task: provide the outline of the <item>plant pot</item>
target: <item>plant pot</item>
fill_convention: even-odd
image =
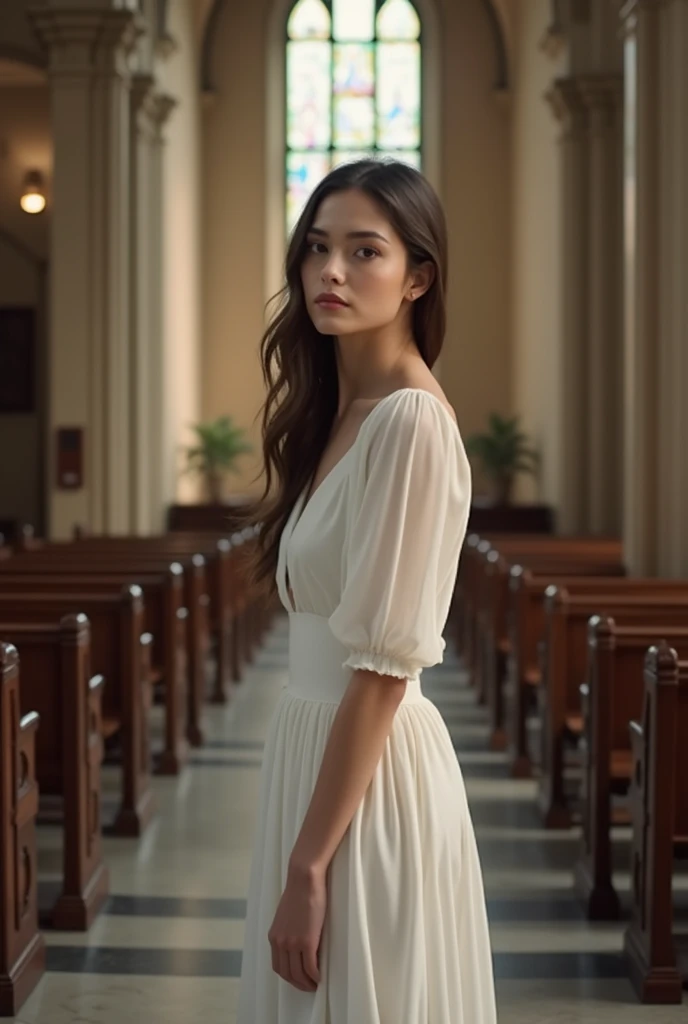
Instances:
[[[224,484],[224,476],[219,472],[213,472],[211,471],[206,474],[206,489],[209,500],[211,504],[222,504],[223,500]]]
[[[511,505],[512,501],[514,482],[514,477],[510,473],[494,479],[493,488],[494,503],[496,506],[503,507]]]

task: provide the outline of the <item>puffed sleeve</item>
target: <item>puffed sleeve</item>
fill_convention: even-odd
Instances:
[[[340,602],[328,620],[335,637],[351,651],[343,666],[406,679],[415,678],[422,669],[441,662],[445,645],[442,633],[448,613],[470,506],[471,477],[468,462],[456,423],[438,399],[424,391],[407,389],[393,396],[373,411],[363,426],[366,436],[353,475],[349,509],[349,528],[344,555],[344,578]]]

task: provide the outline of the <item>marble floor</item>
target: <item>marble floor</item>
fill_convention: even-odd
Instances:
[[[287,674],[287,620],[279,619],[229,707],[207,709],[207,742],[180,779],[156,779],[159,814],[142,841],[105,839],[105,853],[110,870],[111,898],[87,935],[47,932],[48,972],[15,1021],[22,1024],[234,1024],[254,816],[262,743],[272,708]],[[534,809],[532,783],[507,780],[503,756],[487,752],[487,724],[449,651],[445,665],[425,674],[424,689],[440,708],[450,728],[464,773],[483,863],[497,982],[500,1024],[686,1024],[688,1013],[684,1007],[642,1007],[625,977],[621,951],[623,924],[589,925],[571,894],[571,870],[578,834],[543,832]],[[40,869],[45,890],[60,868],[60,834],[58,829],[40,829]],[[117,787],[116,773],[105,769],[105,787]]]

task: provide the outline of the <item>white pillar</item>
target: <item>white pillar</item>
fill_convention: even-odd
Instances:
[[[563,344],[559,398],[561,421],[561,442],[562,480],[559,528],[564,533],[584,532],[587,528],[588,492],[587,450],[588,442],[587,279],[587,229],[588,187],[585,110],[575,78],[556,80],[547,97],[562,128],[560,140],[563,206],[562,238],[563,242],[562,267],[563,278],[562,327],[560,334]]]
[[[31,21],[48,52],[54,150],[53,208],[51,228],[51,293],[49,333],[50,459],[48,484],[50,531],[53,536],[68,536],[75,522],[85,523],[98,532],[127,532],[130,527],[129,425],[130,421],[129,350],[129,72],[126,60],[137,38],[137,19],[132,11],[72,5],[62,10],[55,6],[30,10]],[[54,438],[58,427],[79,427],[85,435],[84,485],[75,491],[58,489],[54,463]]]
[[[164,171],[165,149],[164,127],[178,102],[170,96],[158,93],[154,99],[153,119],[154,129],[152,156],[151,218],[152,266],[150,370],[151,467],[150,514],[151,530],[156,531],[164,529],[168,496],[165,469],[168,459],[164,447],[167,434],[165,410],[165,362],[168,357],[165,344],[164,311],[164,262],[167,243],[163,212],[163,205],[165,181]]]
[[[688,46],[688,0],[630,0],[622,10],[625,28],[625,302],[624,344],[625,356],[625,449],[624,536],[627,562],[634,572],[682,577],[688,573],[688,496],[686,384],[688,380],[688,315],[684,275],[688,257],[688,73],[685,56]]]
[[[658,453],[657,570],[659,574],[684,578],[688,575],[688,280],[688,129],[688,0],[667,0],[661,12],[660,37],[661,96],[660,259],[660,341],[657,354],[659,375],[657,401],[659,449]]]
[[[154,433],[159,428],[152,415],[151,392],[154,386],[154,368],[151,357],[152,338],[155,325],[155,260],[158,254],[154,235],[159,229],[153,209],[156,198],[154,194],[154,171],[157,104],[153,95],[154,81],[153,76],[140,74],[133,77],[131,96],[132,109],[131,132],[132,158],[131,167],[132,215],[130,279],[131,285],[131,392],[132,400],[130,469],[132,494],[131,513],[131,529],[134,534],[149,534],[152,528],[152,496]]]

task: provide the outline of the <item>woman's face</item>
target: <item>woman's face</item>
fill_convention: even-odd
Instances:
[[[387,326],[405,315],[410,301],[422,294],[414,275],[409,273],[406,249],[401,239],[374,201],[361,191],[352,189],[331,194],[320,205],[308,234],[301,275],[307,309],[316,328],[321,334],[338,336],[369,332]]]

